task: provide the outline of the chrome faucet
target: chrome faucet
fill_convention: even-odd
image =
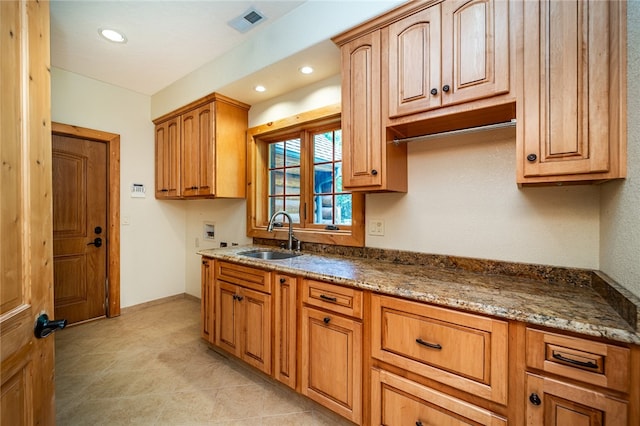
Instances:
[[[292,251],[294,248],[294,241],[296,242],[296,246],[299,241],[293,236],[293,224],[291,216],[285,211],[281,210],[274,213],[271,217],[268,224],[267,232],[272,232],[274,225],[274,220],[276,216],[281,215],[285,216],[288,220],[289,224],[288,236],[287,249]],[[298,245],[295,249],[299,249]]]

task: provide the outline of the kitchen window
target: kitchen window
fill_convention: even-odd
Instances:
[[[342,136],[340,116],[335,107],[297,115],[293,118],[248,130],[249,152],[248,235],[254,237],[286,239],[288,224],[282,216],[278,217],[277,222],[283,224],[272,232],[266,230],[269,219],[275,212],[285,210],[293,219],[295,237],[304,242],[357,246],[364,246],[364,195],[351,193],[342,187]]]

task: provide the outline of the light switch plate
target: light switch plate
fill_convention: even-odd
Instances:
[[[372,236],[384,236],[384,220],[380,219],[370,219],[369,222],[369,227],[368,234]]]

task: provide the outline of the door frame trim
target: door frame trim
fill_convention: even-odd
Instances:
[[[106,311],[107,317],[115,317],[121,314],[120,299],[120,135],[107,132],[60,123],[52,122],[52,134],[91,140],[105,143],[107,147],[108,209],[107,219],[109,232],[107,275],[108,279],[107,293],[108,297],[108,305]]]

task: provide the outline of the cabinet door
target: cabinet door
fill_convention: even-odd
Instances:
[[[215,343],[214,322],[214,295],[213,260],[204,258],[202,259],[201,274],[201,337],[211,343]]]
[[[435,5],[391,24],[383,30],[383,44],[388,50],[388,80],[389,118],[428,110],[441,106],[441,26],[440,5]]]
[[[595,391],[586,389],[551,379],[527,373],[526,380],[527,390],[526,413],[527,425],[563,426],[567,425],[604,426],[627,425],[627,415],[628,407],[626,403]]]
[[[214,137],[213,128],[214,124],[213,113],[213,104],[208,104],[183,114],[181,119],[182,131],[182,169],[181,173],[182,183],[182,195],[186,197],[213,195],[213,161]]]
[[[239,288],[239,292],[236,298],[237,302],[241,310],[240,318],[241,322],[240,326],[236,328],[236,333],[240,333],[241,349],[240,357],[246,362],[267,374],[271,374],[271,296],[244,288]]]
[[[497,95],[508,92],[510,87],[509,76],[509,0],[448,0],[442,3],[442,88],[442,104],[447,105],[465,102]]]
[[[275,274],[274,297],[275,322],[274,327],[274,343],[275,347],[274,354],[274,378],[294,389],[296,388],[296,369],[297,365],[296,360],[297,341],[296,336],[297,329],[296,324],[296,316],[297,310],[296,308],[297,278],[287,275]]]
[[[302,316],[302,393],[312,399],[355,423],[360,423],[362,415],[362,324],[358,321],[306,307],[304,306]]]
[[[538,177],[537,181],[550,181],[575,180],[590,180],[589,174],[600,174],[604,177],[617,177],[618,140],[625,137],[620,130],[620,109],[626,88],[624,74],[626,66],[620,67],[621,36],[624,40],[624,22],[616,21],[620,8],[624,8],[624,2],[567,0],[563,1],[524,2],[526,20],[524,20],[523,79],[522,92],[518,100],[518,125],[524,129],[518,140],[519,183]],[[550,176],[556,179],[541,179]]]
[[[233,354],[239,354],[239,336],[238,332],[239,320],[239,307],[236,301],[238,294],[238,287],[216,279],[215,306],[215,339],[216,345]]]
[[[507,426],[506,420],[491,412],[417,383],[383,370],[371,369],[371,409],[372,419],[371,423],[389,426],[420,425],[444,425],[449,426],[476,425]]]
[[[155,192],[156,198],[176,198],[180,196],[180,139],[181,135],[180,128],[180,117],[168,120],[156,126],[155,131],[155,151],[156,161]]]
[[[348,188],[378,186],[382,185],[382,152],[384,148],[380,109],[380,31],[375,31],[346,44],[341,47],[342,61],[342,101],[343,165],[343,187]]]

